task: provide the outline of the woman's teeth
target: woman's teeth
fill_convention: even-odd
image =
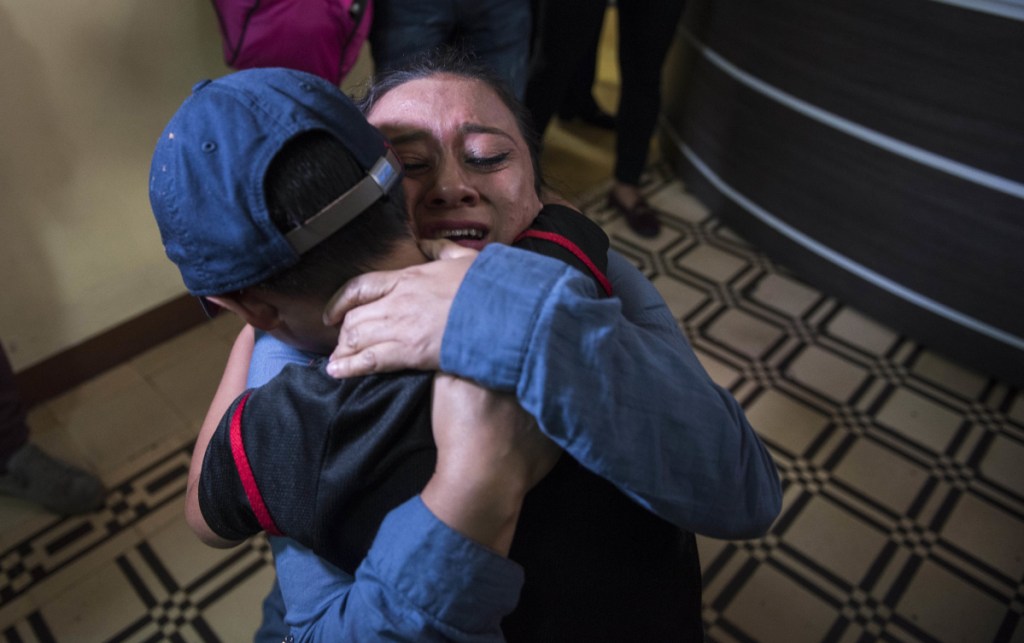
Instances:
[[[448,230],[443,230],[438,233],[438,238],[448,239],[453,241],[466,240],[480,240],[484,238],[484,231],[477,229],[450,229]]]

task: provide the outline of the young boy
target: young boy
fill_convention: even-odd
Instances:
[[[320,324],[322,305],[339,285],[359,272],[422,262],[394,196],[369,207],[390,189],[388,161],[357,183],[340,168],[371,167],[388,152],[363,130],[370,129],[339,94],[305,78],[306,93],[281,91],[283,70],[261,70],[234,75],[199,88],[169,124],[154,156],[151,197],[169,256],[178,264],[189,290],[237,313],[251,323],[301,348],[325,354],[335,343],[335,330]],[[391,510],[422,490],[433,470],[437,454],[429,425],[431,374],[405,374],[338,381],[327,376],[319,362],[306,368],[288,367],[276,380],[238,400],[208,443],[196,498],[201,509],[192,523],[213,542],[237,541],[261,530],[289,535],[352,574],[367,556],[379,526]],[[675,617],[696,573],[678,530],[632,502],[610,484],[565,457],[525,503],[510,557],[523,565],[530,580],[517,611],[504,625],[506,636],[527,640],[593,630],[605,636],[628,632],[649,640],[686,636]],[[537,250],[557,254],[591,272],[600,284],[607,241],[600,229],[572,210],[540,214],[531,229],[550,228],[532,238]],[[586,574],[601,570],[615,585],[587,582]],[[197,138],[193,130],[211,129]]]

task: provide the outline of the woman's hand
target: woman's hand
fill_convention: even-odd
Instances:
[[[447,241],[423,241],[419,244],[427,256],[438,260],[396,271],[366,273],[348,282],[325,306],[324,320],[327,325],[342,323],[337,347],[330,358],[327,370],[333,377],[340,378],[406,369],[437,370],[439,366],[441,344],[451,305],[466,273],[478,253]]]

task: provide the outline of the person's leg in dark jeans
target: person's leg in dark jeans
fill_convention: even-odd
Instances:
[[[498,75],[506,80],[517,97],[522,101],[525,91],[530,51],[531,27],[531,3],[527,0],[460,0],[458,9],[460,37],[460,45],[477,56],[481,62],[494,70]]]
[[[29,433],[24,406],[16,388],[14,374],[5,352],[0,345],[0,493],[37,503],[58,514],[73,515],[95,510],[103,503],[105,492],[99,480],[90,474],[46,454],[28,441]]]
[[[429,51],[449,42],[456,29],[456,19],[453,0],[375,0],[373,7],[373,19],[368,37],[375,66],[378,72],[399,66],[411,58],[425,51]]]
[[[608,202],[622,212],[633,230],[643,236],[655,236],[661,229],[655,211],[644,202],[639,191],[639,180],[646,163],[651,140],[661,103],[661,76],[663,64],[673,37],[678,27],[684,4],[683,0],[618,0],[619,35],[619,56],[621,76],[621,95],[617,117],[618,128],[614,182]]]
[[[531,13],[529,0],[376,0],[369,38],[373,58],[378,72],[400,66],[416,55],[447,45],[459,47],[472,54],[506,80],[518,97],[522,97],[525,86],[530,44]]]
[[[6,473],[8,460],[13,454],[27,443],[29,432],[24,408],[20,397],[16,389],[13,371],[3,348],[0,345],[0,473]]]
[[[542,137],[552,117],[560,107],[570,84],[570,80],[578,71],[599,37],[608,0],[540,0],[537,7],[536,28],[524,102],[531,115],[537,134]]]
[[[587,52],[581,60],[576,72],[572,74],[568,80],[568,86],[557,111],[559,118],[563,121],[579,120],[594,127],[611,130],[615,130],[615,117],[602,109],[597,103],[593,94],[593,87],[596,75],[597,61],[597,53],[600,43],[601,29],[594,32],[592,45],[587,47]]]

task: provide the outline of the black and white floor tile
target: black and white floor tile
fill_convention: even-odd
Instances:
[[[710,375],[736,395],[775,456],[784,482],[784,510],[768,537],[746,543],[700,539],[705,588],[705,618],[708,640],[794,643],[824,641],[1024,641],[1024,394],[981,373],[969,371],[810,287],[734,235],[674,181],[655,170],[644,187],[649,201],[666,213],[662,235],[652,240],[639,239],[606,205],[600,190],[582,201],[587,212],[607,229],[614,247],[634,261],[661,290]],[[0,497],[0,641],[250,641],[273,573],[269,548],[261,537],[231,551],[206,548],[190,534],[180,514],[192,440],[237,327],[236,321],[222,319],[190,332],[33,411],[31,418],[38,441],[49,450],[100,472],[111,491],[102,512],[61,521],[25,503]]]

